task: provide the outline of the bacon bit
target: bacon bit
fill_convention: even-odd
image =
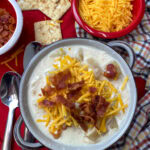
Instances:
[[[8,38],[10,39],[12,37],[12,33],[10,34],[9,34]]]
[[[52,95],[55,91],[55,88],[50,87],[52,86],[47,85],[43,88],[41,88],[41,89],[43,96],[48,96]]]
[[[82,111],[85,111],[83,112],[87,115],[91,115],[91,114],[93,111],[92,105],[89,103],[81,103],[79,106]]]
[[[69,91],[70,90],[77,90],[77,89],[82,87],[84,85],[84,81],[82,79],[82,81],[71,84],[68,84]]]
[[[51,133],[55,139],[57,139],[61,136],[62,130],[59,129],[57,132],[58,133],[52,133],[51,131]]]
[[[86,115],[81,115],[81,116],[85,121],[90,122],[93,124],[95,124],[95,120],[90,116]]]
[[[114,79],[117,75],[117,68],[112,64],[108,64],[106,67],[106,71],[104,72],[104,76],[110,79]]]
[[[39,103],[40,106],[44,106],[51,107],[55,105],[56,103],[48,100],[44,100],[40,102]]]
[[[109,103],[109,102],[106,101],[104,97],[97,95],[92,99],[92,105],[94,112],[95,110],[98,117],[103,117],[108,107]]]
[[[83,117],[85,121],[89,121],[93,124],[96,124],[97,120],[96,113],[96,111],[95,111],[93,106],[92,103],[82,103],[81,105],[80,103],[80,108],[83,112],[84,114],[81,116]]]
[[[62,78],[64,79],[62,80],[66,80],[65,81],[69,79],[71,77],[71,73],[69,69],[68,69],[64,71],[64,74]]]
[[[1,35],[0,38],[0,43],[2,46],[5,42],[5,41],[2,37]]]
[[[80,96],[80,92],[81,88],[79,88],[76,90],[69,91],[69,93],[67,93],[67,97],[69,100],[75,98],[73,99],[77,98],[76,99]]]
[[[10,18],[9,14],[5,14],[5,15],[0,16],[0,22],[4,24],[10,23],[9,22],[9,16]]]
[[[9,24],[11,25],[7,26],[8,27],[8,31],[9,29],[12,33],[13,32],[15,28],[13,24]]]
[[[63,130],[66,130],[67,129],[67,125],[65,124],[63,124],[62,127]]]
[[[50,79],[52,83],[56,88],[58,90],[63,89],[67,87],[66,81],[71,77],[71,73],[68,69],[63,72],[60,72],[55,75],[52,77]]]
[[[67,107],[71,109],[75,108],[75,104],[70,101],[68,101],[68,100],[64,98],[65,97],[61,95],[57,95],[55,101],[61,103]]]
[[[106,101],[104,97],[100,96],[99,97],[99,101],[96,107],[97,116],[102,117],[103,117],[109,105],[109,102]]]
[[[74,117],[72,118],[76,118],[75,119],[83,130],[86,132],[88,128],[84,121],[81,117],[82,116],[76,115],[72,110],[71,115]]]
[[[4,30],[9,30],[9,28],[7,24],[4,25]]]
[[[11,24],[15,24],[15,19],[12,17],[9,18],[9,23]]]
[[[89,87],[89,92],[91,93],[95,93],[97,90],[97,88],[93,87]]]
[[[77,119],[77,121],[82,129],[86,132],[87,132],[88,128],[86,124],[82,122],[79,122]]]
[[[0,8],[0,47],[2,47],[11,37],[15,29],[16,25],[15,19],[4,9]],[[9,27],[10,25],[10,29]]]
[[[95,108],[99,101],[100,96],[98,95],[96,95],[92,100],[92,101],[94,108]]]
[[[65,87],[67,86],[65,82],[65,81],[61,81],[56,87],[58,90],[61,89],[67,88]]]
[[[0,34],[4,29],[4,28],[1,24],[0,27]]]
[[[5,30],[1,33],[2,38],[3,37],[4,38],[8,36],[9,34],[9,32]]]

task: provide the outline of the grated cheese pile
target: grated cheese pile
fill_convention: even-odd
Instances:
[[[97,30],[107,32],[114,32],[119,31],[127,27],[132,21],[133,14],[132,16],[133,5],[131,4],[132,0],[79,0],[79,13],[82,18],[88,25]]]
[[[75,100],[75,103],[78,104],[85,102],[86,103],[90,102],[93,95],[96,95],[103,96],[110,104],[104,116],[105,117],[99,118],[101,122],[97,128],[97,132],[100,133],[105,133],[107,130],[106,121],[111,117],[117,115],[121,111],[125,112],[125,108],[129,106],[128,105],[123,103],[120,92],[108,81],[106,80],[96,80],[92,69],[89,68],[88,65],[83,64],[76,59],[69,56],[70,55],[66,55],[56,58],[56,62],[52,66],[56,69],[53,71],[48,73],[50,74],[46,76],[46,84],[52,86],[52,84],[50,80],[50,76],[54,75],[61,71],[61,72],[67,69],[69,69],[71,73],[71,77],[68,81],[68,83],[73,83],[81,81],[85,82],[81,90],[81,96]],[[79,127],[78,121],[72,116],[69,109],[64,105],[60,103],[52,107],[40,107],[39,105],[39,108],[44,110],[45,114],[42,119],[38,119],[37,122],[45,122],[45,126],[49,128],[49,132],[53,135],[57,135],[57,133],[61,131],[64,126],[69,127],[73,126],[75,127]],[[47,98],[50,102],[56,95],[57,94],[61,94],[66,98],[67,92],[68,94],[68,90],[66,87],[65,89],[59,90],[54,93],[50,97],[46,98],[46,97],[41,95],[41,96],[37,101],[38,104]],[[88,89],[90,88],[88,87],[94,87],[98,90],[94,93],[90,93]],[[93,125],[89,123],[88,128],[94,127],[93,126]],[[63,49],[60,50],[63,51]]]

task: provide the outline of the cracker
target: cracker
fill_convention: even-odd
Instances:
[[[61,18],[70,7],[71,5],[69,0],[18,0],[18,3],[22,10],[33,10],[37,9],[39,10],[49,17],[54,20],[57,20]]]
[[[50,20],[51,21],[42,21],[34,23],[35,39],[36,41],[41,43],[41,44],[45,45],[49,44],[58,40],[61,40],[62,38],[61,30],[60,25],[60,24],[54,21]]]
[[[22,10],[34,10],[38,8],[39,8],[39,0],[19,0],[17,1]]]

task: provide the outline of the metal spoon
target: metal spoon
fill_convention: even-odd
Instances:
[[[23,61],[23,65],[24,69],[26,68],[30,61],[33,57],[35,55],[42,49],[42,45],[39,43],[34,41],[32,42],[27,45],[25,49]],[[24,140],[30,142],[34,142],[35,139],[26,127],[25,126],[24,135]],[[24,148],[23,150],[25,150]]]
[[[23,65],[24,69],[26,68],[30,61],[33,57],[33,56],[39,52],[43,47],[39,42],[34,41],[32,42],[31,42],[27,45],[25,49],[23,61]]]
[[[14,115],[14,111],[18,105],[18,98],[19,88],[20,80],[21,78],[19,74],[15,72],[10,72],[12,71],[5,73],[2,78],[0,88],[0,96],[3,104],[4,104],[9,107],[9,110],[7,122],[5,131],[4,140],[2,148],[2,150],[10,150],[11,148],[12,131],[13,119]]]

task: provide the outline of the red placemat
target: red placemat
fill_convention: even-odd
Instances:
[[[17,51],[19,51],[19,48],[22,47],[24,48],[29,42],[34,41],[34,22],[45,20],[45,18],[48,19],[46,16],[39,11],[25,11],[23,12],[24,22],[23,31],[19,40],[17,44],[12,50],[5,54],[1,56],[0,57],[0,81],[2,76],[5,72],[6,72],[10,70],[5,64],[1,64],[2,61],[7,60]],[[63,22],[61,25],[62,32],[63,38],[71,38],[76,37],[76,35],[74,25],[74,19],[71,10],[70,10],[64,15],[63,19],[62,17]],[[5,131],[5,127],[7,119],[8,112],[8,108],[0,102],[0,144],[0,148],[1,148],[3,140],[4,133]],[[23,72],[23,52],[24,54],[23,50],[21,53],[17,55],[17,59],[18,63],[17,64],[15,59],[14,59],[8,62],[9,66],[10,66],[15,69],[18,73],[22,74]],[[136,78],[135,80],[136,82],[138,94],[138,98],[141,98],[145,93],[145,89],[144,91],[145,85],[145,81],[140,78]],[[13,138],[12,143],[12,149],[15,150],[19,150],[21,149],[16,143]],[[15,112],[14,122],[14,124],[20,114],[19,108],[17,108]],[[23,132],[23,126],[22,128],[22,134]],[[47,148],[42,148],[42,150],[43,150]]]

